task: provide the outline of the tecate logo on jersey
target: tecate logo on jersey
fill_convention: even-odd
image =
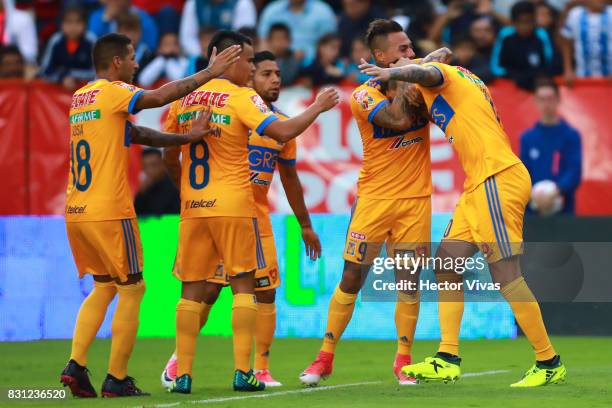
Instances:
[[[95,103],[97,94],[100,92],[100,89],[96,89],[83,92],[74,94],[72,98],[71,109],[77,109],[82,107],[88,105]]]
[[[222,108],[227,105],[227,100],[229,97],[228,93],[209,91],[194,91],[183,98],[181,105],[184,108],[189,106],[198,105],[208,106]]]

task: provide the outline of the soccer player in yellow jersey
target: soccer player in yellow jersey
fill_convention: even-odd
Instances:
[[[240,45],[242,50],[239,61],[224,73],[223,77],[212,81],[171,105],[165,129],[182,133],[189,130],[195,111],[207,106],[213,110],[211,122],[220,129],[220,134],[199,142],[183,146],[181,153],[182,160],[181,195],[182,207],[179,228],[179,240],[174,272],[175,276],[182,281],[182,293],[176,309],[177,365],[177,377],[171,388],[172,392],[191,393],[192,368],[197,336],[201,326],[200,320],[205,310],[203,302],[207,279],[212,277],[218,264],[222,261],[233,293],[232,322],[235,370],[233,388],[238,391],[258,391],[266,388],[255,376],[251,368],[250,360],[258,307],[254,294],[256,269],[262,269],[266,265],[256,215],[256,207],[249,179],[248,144],[250,129],[284,144],[300,134],[323,112],[332,108],[338,101],[338,93],[331,89],[324,89],[302,114],[287,120],[280,120],[253,89],[246,87],[254,72],[254,54],[250,39],[237,32],[223,30],[216,33],[209,46],[222,50],[233,45]]]
[[[150,129],[131,125],[129,116],[143,109],[161,106],[183,96],[220,74],[238,58],[239,47],[230,49],[213,58],[208,68],[186,79],[169,83],[158,89],[145,91],[130,85],[138,65],[134,57],[134,48],[127,36],[110,34],[99,39],[94,46],[93,57],[97,78],[74,93],[70,110],[70,166],[65,217],[68,237],[80,277],[89,274],[93,275],[94,288],[83,302],[77,316],[70,359],[61,375],[61,382],[70,388],[74,396],[97,397],[96,392],[91,384],[86,366],[88,350],[104,318],[109,304],[118,294],[118,301],[112,324],[112,341],[108,373],[102,387],[102,394],[109,397],[143,395],[127,372],[128,361],[135,343],[140,305],[144,292],[142,252],[137,223],[128,182],[128,157],[130,143],[166,146],[197,142],[208,132],[207,120],[211,113],[204,114],[190,133],[181,135],[160,133]]]
[[[379,256],[382,246],[385,242],[388,256],[403,255],[414,256],[415,252],[427,253],[430,240],[431,218],[431,186],[429,122],[426,116],[409,108],[405,96],[405,84],[392,91],[395,95],[390,103],[388,86],[378,81],[370,80],[355,89],[351,96],[350,105],[361,135],[363,147],[363,161],[358,181],[357,198],[354,203],[344,251],[344,268],[341,280],[332,297],[329,308],[327,326],[322,346],[316,358],[299,377],[302,383],[312,386],[332,373],[335,348],[352,316],[356,299],[375,257]],[[372,22],[366,35],[366,41],[378,66],[388,66],[400,60],[415,57],[411,42],[398,22],[380,19]],[[395,316],[398,344],[392,370],[400,385],[416,384],[416,380],[402,374],[399,368],[411,362],[411,350],[419,309],[418,292],[409,290],[398,293]],[[405,272],[397,271],[397,279],[405,280],[411,278]],[[445,49],[438,52],[445,56]]]
[[[301,184],[295,167],[297,148],[295,139],[282,143],[268,137],[260,135],[252,129],[249,139],[249,155],[250,181],[254,196],[256,213],[266,266],[255,273],[255,291],[258,307],[256,320],[254,374],[267,387],[274,387],[283,385],[272,377],[269,368],[269,355],[276,325],[276,314],[275,299],[276,289],[280,284],[280,274],[269,211],[268,194],[277,164],[284,189],[289,203],[301,226],[303,238],[307,253],[313,261],[321,254],[321,246],[317,234],[313,231],[308,211],[306,207]],[[289,118],[279,111],[273,104],[279,97],[281,82],[280,70],[274,55],[268,51],[255,53],[254,62],[256,68],[253,79],[253,88],[271,110],[282,120]],[[203,301],[204,308],[200,322],[201,326],[205,325],[210,309],[216,301],[222,288],[228,284],[228,276],[220,266],[212,278],[208,279]],[[176,376],[176,352],[167,362],[161,377],[163,386],[169,387]],[[167,149],[166,161],[175,181],[180,180],[180,165],[175,148]]]
[[[362,71],[380,81],[398,80],[416,84],[432,119],[444,132],[448,140],[454,146],[466,175],[464,189],[437,253],[437,258],[469,258],[479,250],[486,256],[493,281],[501,287],[501,293],[511,306],[516,320],[535,350],[536,362],[513,387],[534,387],[564,381],[566,370],[548,338],[538,303],[522,276],[518,255],[523,251],[522,233],[525,208],[530,196],[531,182],[528,172],[518,157],[513,153],[488,89],[480,79],[465,68],[435,63],[415,64],[384,69],[365,63],[361,65]],[[444,290],[439,293],[439,313],[441,332],[441,342],[437,355],[421,363],[401,368],[405,374],[427,379],[449,381],[460,377],[458,341],[463,308],[463,291]],[[436,270],[437,279],[445,285],[462,282],[462,276],[451,270]]]

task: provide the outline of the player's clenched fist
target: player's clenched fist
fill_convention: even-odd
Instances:
[[[339,103],[339,94],[335,89],[331,88],[325,88],[316,96],[315,104],[320,108],[320,112],[324,112],[329,110],[335,106]]]
[[[242,52],[242,47],[239,45],[234,45],[227,48],[217,55],[217,51],[216,47],[213,47],[210,58],[209,64],[205,70],[211,73],[212,77],[217,77],[222,74],[225,70],[235,63],[239,59]]]

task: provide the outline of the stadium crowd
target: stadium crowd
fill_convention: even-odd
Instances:
[[[213,33],[219,29],[236,29],[253,38],[258,50],[269,49],[278,57],[285,85],[300,84],[308,86],[343,83],[359,83],[365,79],[356,67],[361,58],[370,59],[369,51],[361,39],[369,22],[378,17],[393,18],[405,28],[413,42],[417,55],[422,55],[442,45],[451,46],[455,54],[455,63],[471,70],[487,82],[497,77],[509,78],[523,88],[532,89],[536,77],[562,75],[570,86],[577,77],[609,77],[612,67],[612,8],[608,0],[414,0],[408,1],[336,0],[1,0],[0,8],[0,78],[40,78],[59,83],[71,91],[95,76],[90,55],[95,38],[110,32],[125,33],[136,45],[139,70],[135,81],[145,88],[161,80],[174,80],[207,66],[207,58],[203,53]]]

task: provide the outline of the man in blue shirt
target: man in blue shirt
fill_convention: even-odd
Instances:
[[[258,34],[260,38],[266,38],[270,27],[275,23],[283,23],[291,28],[292,49],[298,57],[304,57],[301,65],[306,66],[312,63],[316,55],[316,43],[325,34],[336,32],[337,22],[336,16],[330,6],[321,0],[277,0],[268,4],[264,9],[260,17],[258,28]]]
[[[132,5],[130,0],[115,0],[107,2],[105,6],[92,12],[89,18],[88,29],[99,38],[106,34],[117,31],[117,18],[122,15],[126,14],[130,12],[135,13],[139,16],[142,30],[142,40],[150,50],[156,50],[158,43],[158,31],[157,26],[153,18],[143,10]]]
[[[547,214],[558,212],[569,214],[575,214],[575,192],[581,180],[582,152],[580,135],[577,130],[573,128],[563,119],[559,115],[558,109],[560,98],[558,87],[552,80],[542,80],[535,83],[535,102],[541,114],[541,118],[533,128],[527,130],[522,134],[520,142],[520,155],[531,176],[533,184],[531,210],[541,214]],[[554,183],[551,193],[543,192],[547,188],[539,189],[537,182],[550,181]],[[555,206],[560,206],[557,212]],[[543,186],[549,183],[539,184]]]

